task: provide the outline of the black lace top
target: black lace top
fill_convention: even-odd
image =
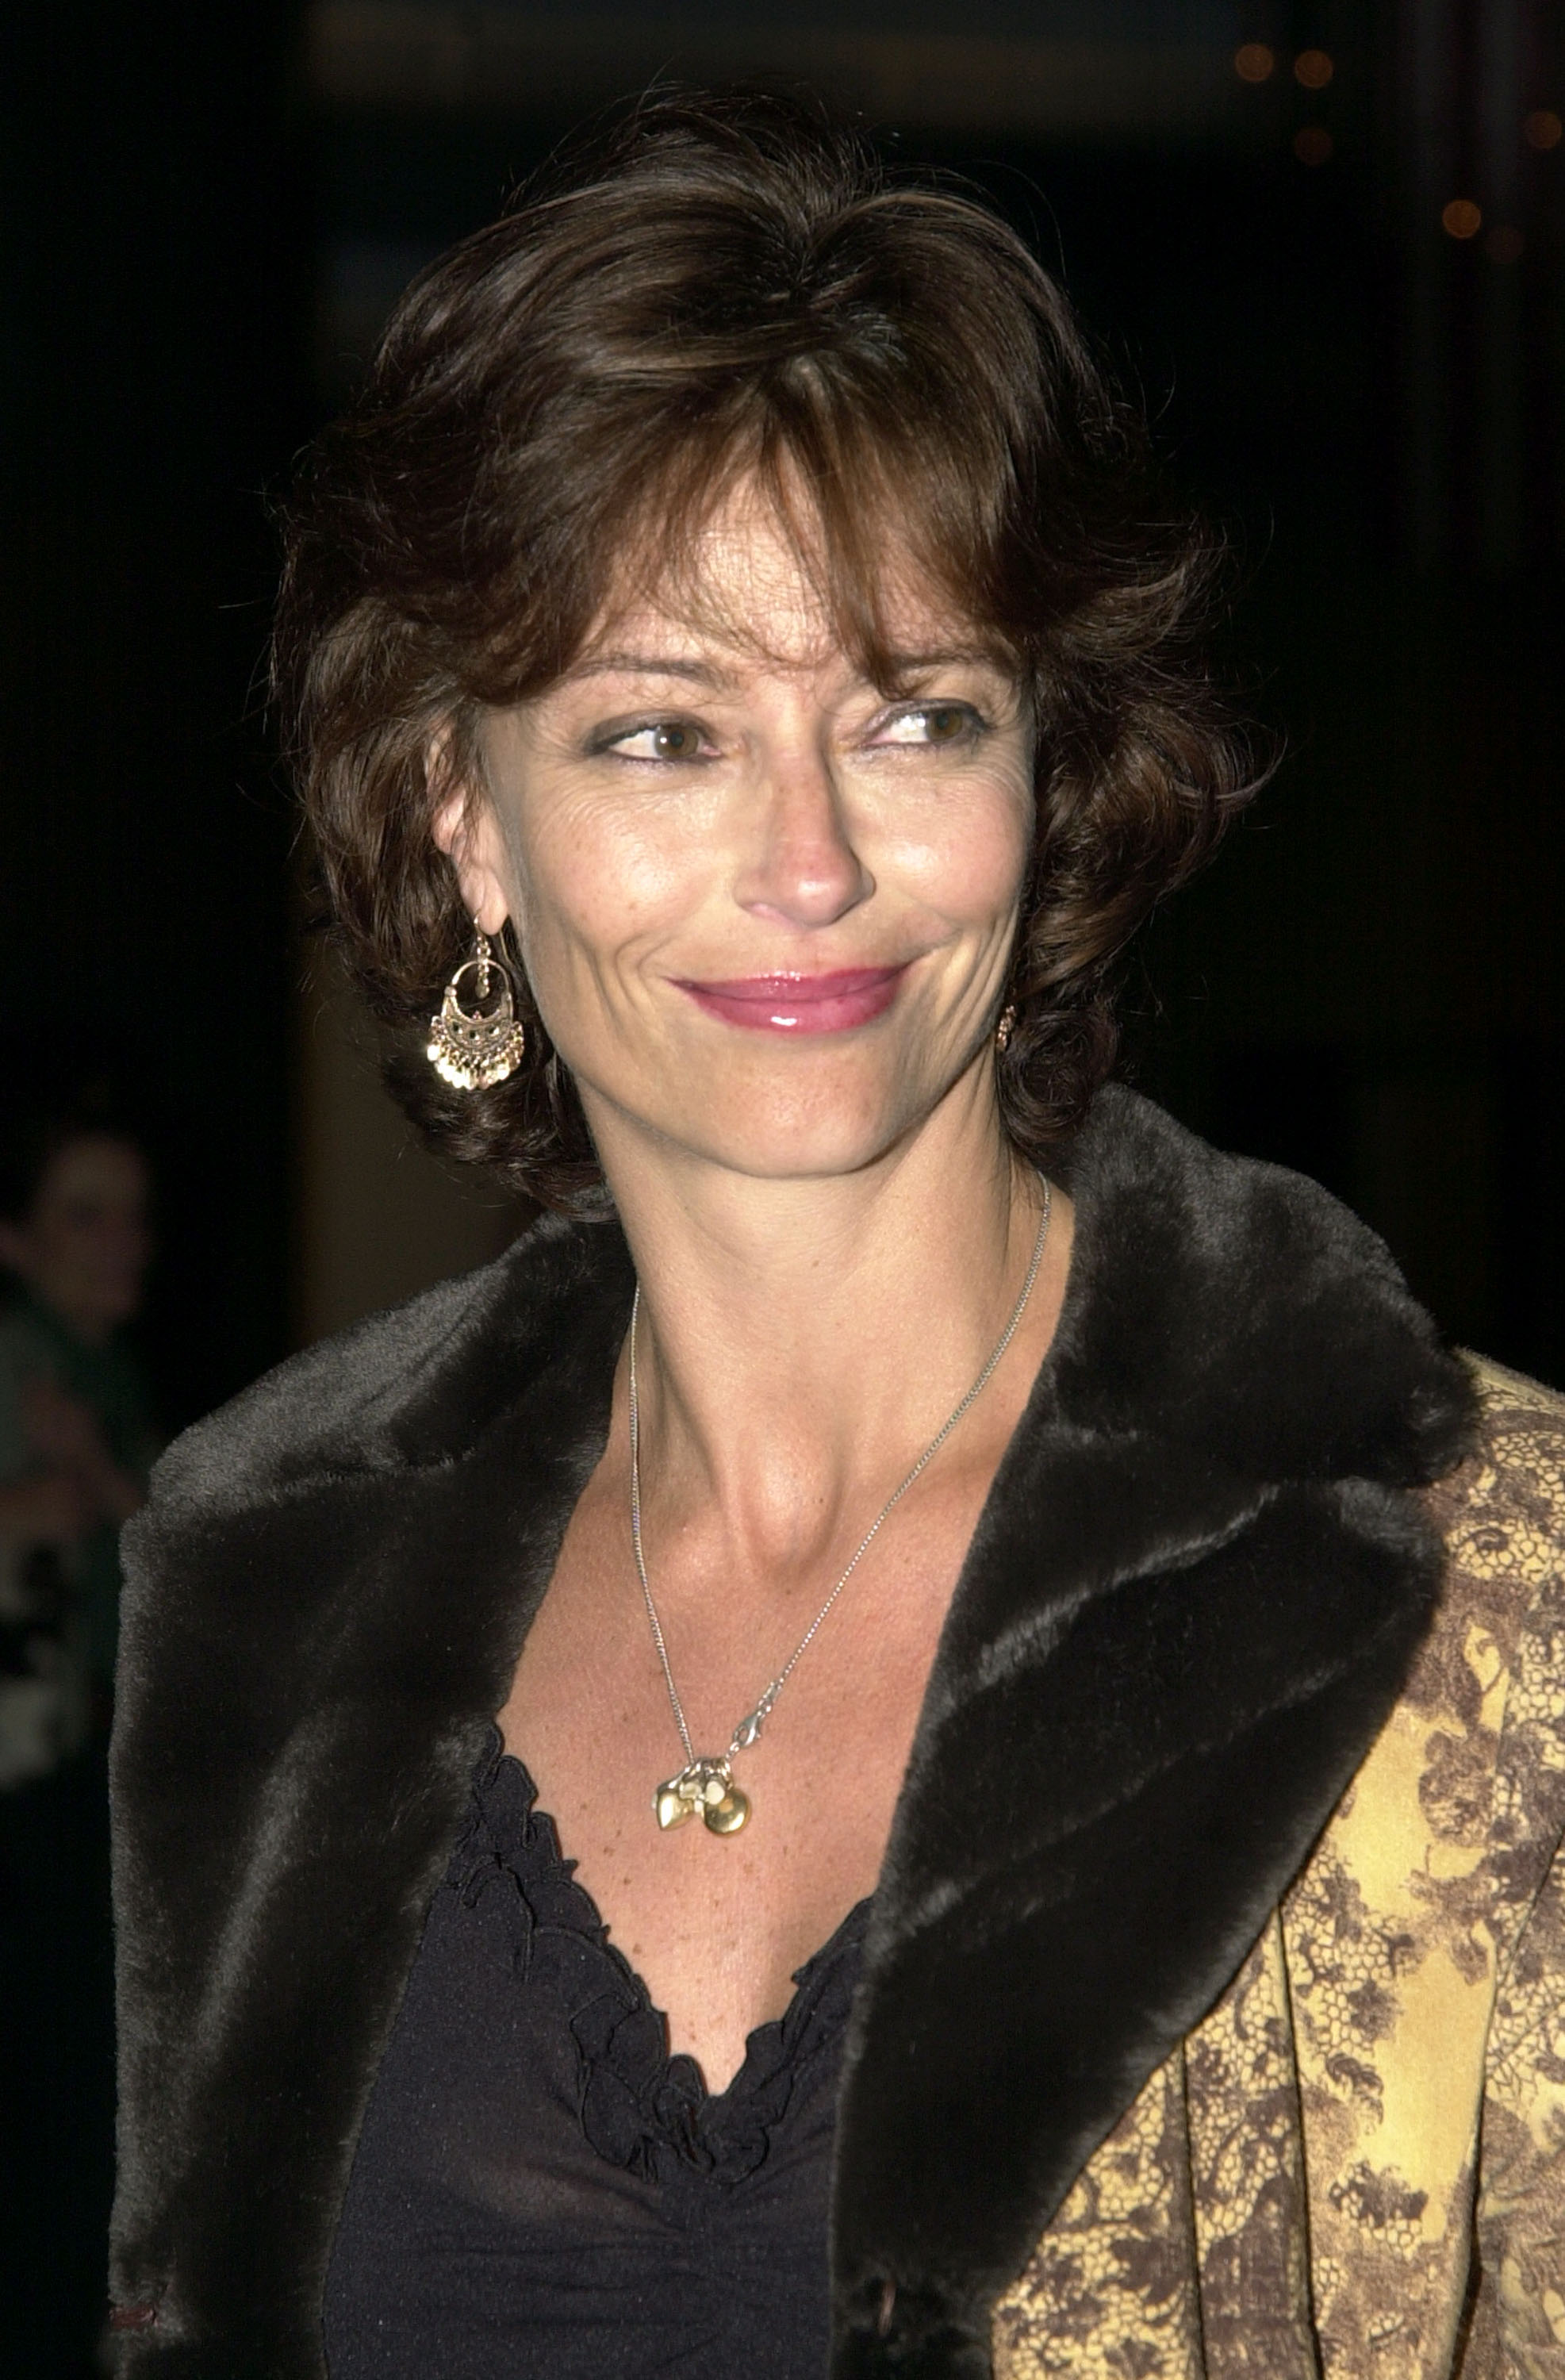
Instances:
[[[708,2095],[694,2058],[668,2053],[665,2023],[573,1874],[525,1767],[502,1753],[498,1733],[475,1779],[472,1813],[435,1900],[365,2120],[327,2279],[324,2326],[330,2380],[819,2380],[827,2362],[827,2204],[841,2052],[869,1904],[863,1901],[801,1972],[785,2015],[750,2034],[744,2065],[724,2094]]]

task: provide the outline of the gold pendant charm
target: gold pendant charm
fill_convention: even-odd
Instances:
[[[673,1778],[659,1786],[654,1797],[654,1810],[660,1828],[667,1832],[698,1815],[710,1831],[722,1835],[734,1834],[744,1827],[750,1814],[750,1800],[733,1781],[729,1758],[698,1757]]]

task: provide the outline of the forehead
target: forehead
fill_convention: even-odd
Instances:
[[[628,549],[571,674],[596,672],[629,655],[744,657],[790,669],[816,671],[845,661],[861,669],[873,658],[867,647],[904,659],[964,652],[987,659],[992,647],[917,559],[910,534],[892,516],[865,524],[867,565],[847,574],[807,498],[782,504],[750,478],[738,482],[688,534],[660,540],[655,523],[642,531]]]

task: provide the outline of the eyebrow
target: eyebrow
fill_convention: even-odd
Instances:
[[[888,656],[897,674],[910,675],[954,664],[989,668],[1004,674],[1006,665],[999,654],[977,646],[952,646],[926,650],[892,653]]]
[[[567,672],[567,679],[573,681],[608,674],[642,675],[676,678],[715,686],[731,683],[730,674],[706,662],[687,658],[614,651],[585,660]]]

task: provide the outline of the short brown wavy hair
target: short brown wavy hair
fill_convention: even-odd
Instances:
[[[425,1025],[471,937],[453,867],[431,840],[431,814],[455,783],[478,784],[476,727],[484,709],[535,698],[568,669],[633,557],[674,566],[736,476],[754,473],[799,531],[850,650],[878,685],[895,674],[880,630],[879,555],[890,523],[931,582],[1029,686],[1037,728],[1037,831],[1007,996],[1016,1018],[998,1071],[1002,1119],[1017,1149],[1039,1162],[1074,1126],[1114,1061],[1113,962],[1153,905],[1201,864],[1252,783],[1244,747],[1207,681],[1195,643],[1210,575],[1210,541],[1151,492],[1145,428],[1096,363],[1061,290],[1002,221],[961,191],[888,171],[865,141],[798,100],[749,95],[662,99],[644,105],[555,182],[431,265],[401,299],[357,403],[314,446],[290,504],[273,678],[328,892],[353,972],[393,1037],[393,1087],[437,1147],[491,1166],[545,1205],[578,1213],[602,1208],[601,1181],[574,1086],[540,1027],[514,948],[530,1055],[501,1086],[453,1092],[418,1055]]]

